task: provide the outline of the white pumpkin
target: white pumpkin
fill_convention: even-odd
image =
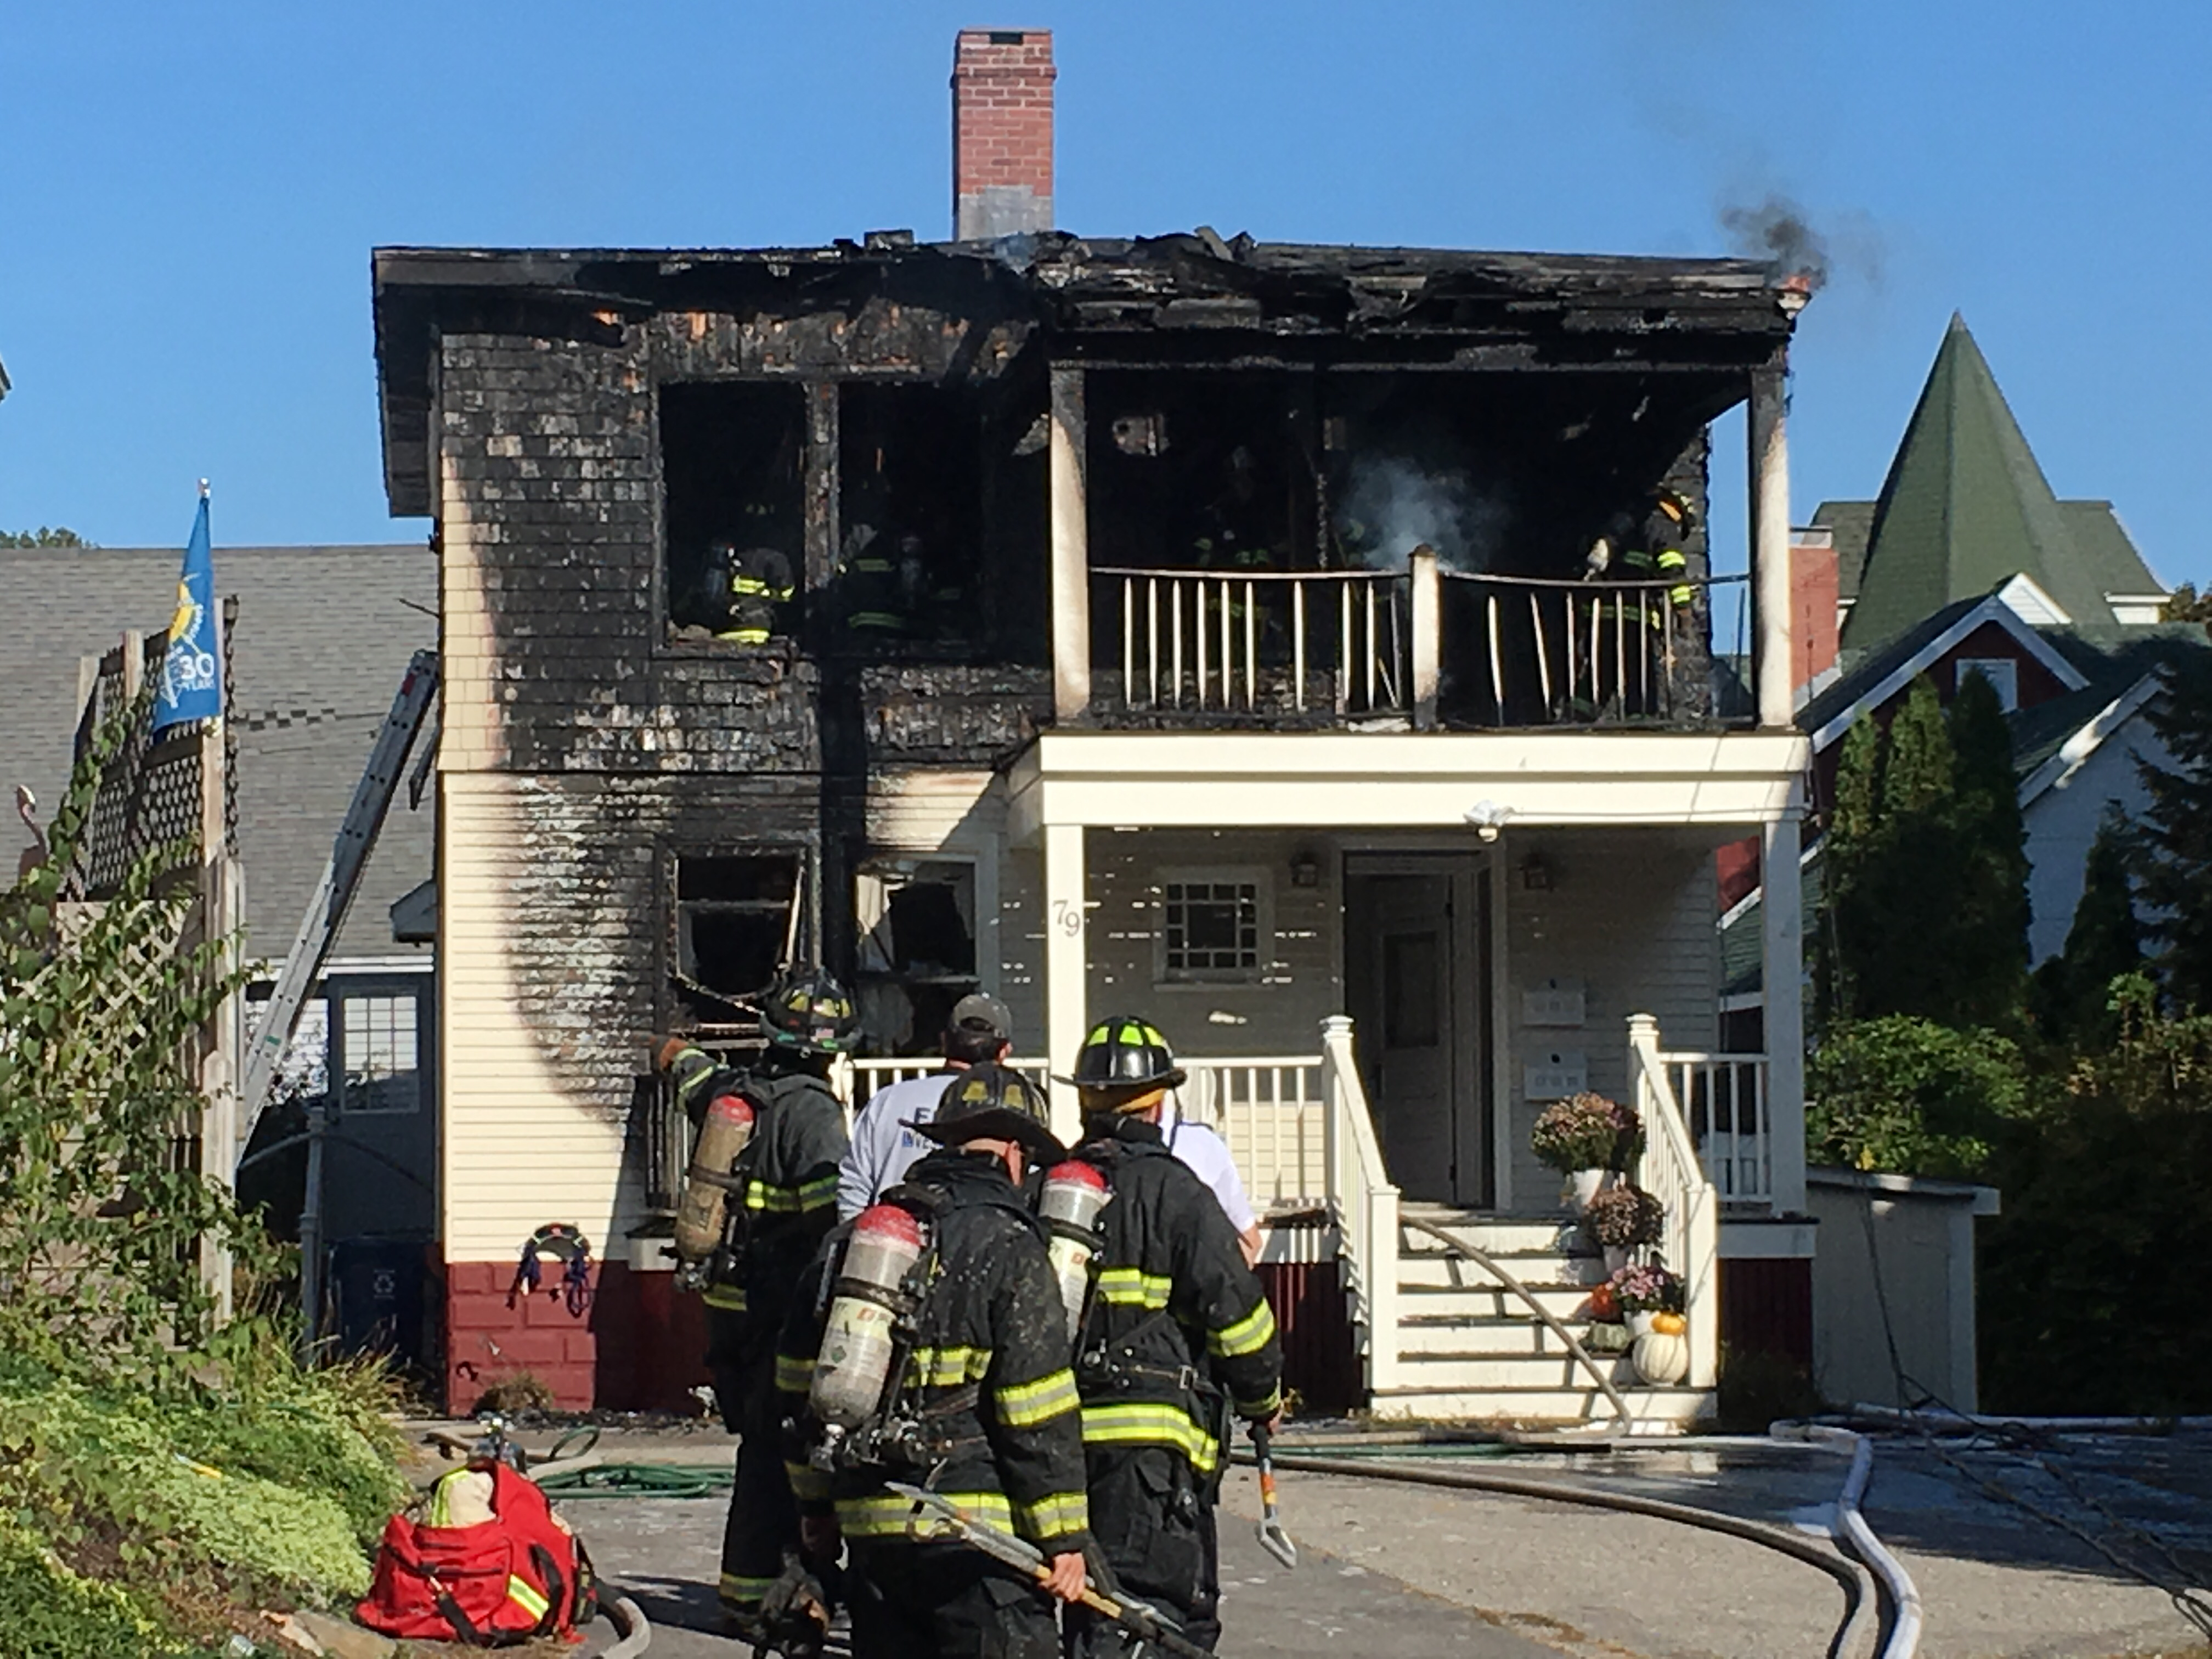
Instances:
[[[1631,1351],[1632,1364],[1645,1383],[1654,1386],[1670,1386],[1680,1382],[1690,1370],[1690,1348],[1686,1334],[1662,1333],[1654,1329],[1637,1337]]]

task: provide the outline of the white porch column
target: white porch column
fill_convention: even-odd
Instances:
[[[1802,1214],[1805,1208],[1804,1041],[1802,1004],[1803,951],[1800,854],[1800,811],[1794,808],[1778,821],[1766,823],[1762,831],[1763,987],[1765,1046],[1767,1057],[1773,1201],[1777,1212]]]
[[[1085,422],[1083,370],[1056,366],[1050,372],[1049,445],[1049,504],[1051,618],[1055,716],[1062,724],[1079,719],[1088,707],[1091,695],[1091,653],[1086,495],[1085,469]]]
[[[1410,670],[1412,718],[1416,730],[1428,731],[1436,726],[1440,680],[1441,591],[1438,556],[1425,542],[1414,549],[1409,561]]]
[[[1748,416],[1751,562],[1755,602],[1755,682],[1759,726],[1766,729],[1787,728],[1794,720],[1794,654],[1791,643],[1790,514],[1786,428],[1786,384],[1784,368],[1778,362],[1753,372]]]
[[[1070,1075],[1087,1029],[1087,975],[1085,830],[1081,825],[1047,824],[1042,830],[1046,948],[1044,958],[1046,1051],[1054,1076]],[[1080,1113],[1073,1091],[1057,1084],[1050,1090],[1054,1133],[1071,1145],[1077,1139]]]

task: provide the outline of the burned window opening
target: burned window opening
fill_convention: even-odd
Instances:
[[[669,631],[673,638],[759,646],[798,632],[804,562],[802,481],[805,448],[803,389],[794,385],[758,382],[678,382],[659,389],[659,436],[665,499],[665,578]]]
[[[861,867],[857,878],[858,990],[863,1030],[875,1052],[902,1054],[933,1052],[958,999],[978,989],[975,868],[959,860],[878,860]]]
[[[679,854],[675,861],[672,988],[679,1012],[678,1024],[703,1028],[747,1028],[754,1023],[738,1005],[763,990],[793,957],[803,898],[803,854],[794,850],[734,854]]]
[[[840,648],[861,655],[975,654],[988,633],[985,593],[985,461],[981,397],[969,386],[848,383],[841,388],[839,526],[836,599]]]

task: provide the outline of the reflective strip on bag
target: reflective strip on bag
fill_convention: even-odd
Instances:
[[[537,1588],[519,1576],[509,1575],[507,1589],[507,1597],[527,1612],[534,1620],[544,1620],[551,1604]]]

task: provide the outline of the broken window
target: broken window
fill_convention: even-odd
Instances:
[[[737,1005],[763,990],[793,956],[803,892],[801,854],[781,850],[738,854],[682,854],[677,858],[673,980],[693,1024],[722,1026],[746,1023]]]
[[[803,526],[805,437],[804,391],[797,385],[760,382],[685,382],[666,385],[659,392],[659,435],[665,504],[665,591],[670,629],[678,637],[757,644],[794,633],[804,568]]]
[[[844,646],[874,654],[884,650],[978,643],[984,629],[984,488],[983,423],[978,395],[963,386],[852,383],[841,388],[839,537],[836,623]]]
[[[857,878],[856,918],[860,933],[858,994],[863,1027],[875,1052],[896,1054],[934,1053],[958,999],[981,988],[977,968],[975,868],[968,862],[947,860],[878,860],[864,866]]]

